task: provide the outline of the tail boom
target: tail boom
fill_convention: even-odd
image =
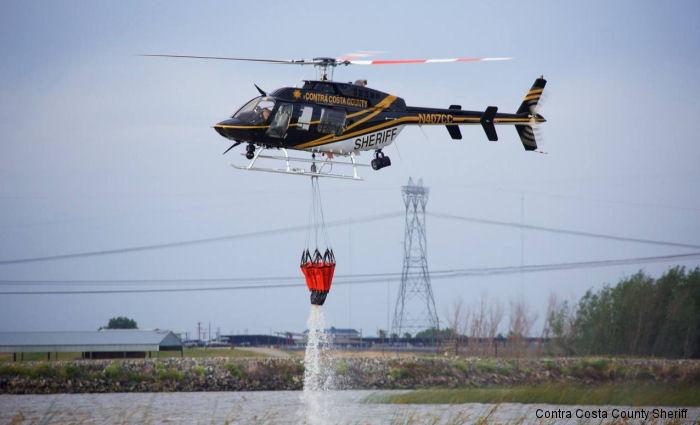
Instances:
[[[461,134],[458,128],[459,125],[476,125],[481,124],[487,137],[491,141],[498,141],[495,125],[514,125],[525,150],[531,151],[538,149],[533,127],[547,120],[535,111],[547,81],[542,77],[537,79],[531,88],[526,94],[519,108],[515,114],[497,113],[498,107],[490,106],[483,112],[462,110],[460,105],[452,105],[447,109],[415,107],[406,107],[406,114],[410,124],[425,125],[445,125],[452,139],[461,139]]]

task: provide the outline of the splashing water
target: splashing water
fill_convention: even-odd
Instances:
[[[333,363],[330,350],[330,339],[325,330],[325,318],[322,306],[316,305],[311,305],[311,309],[307,324],[309,330],[305,354],[304,365],[305,366],[303,392],[301,398],[305,408],[303,415],[307,424],[314,425],[322,425],[336,423],[333,417],[333,397],[329,392],[335,388]]]

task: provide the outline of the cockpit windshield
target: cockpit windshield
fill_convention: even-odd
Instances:
[[[274,99],[266,97],[260,96],[253,99],[240,108],[231,118],[236,118],[247,124],[254,125],[259,125],[266,124],[269,120],[270,116],[275,104]]]

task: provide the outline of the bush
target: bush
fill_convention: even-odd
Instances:
[[[349,365],[344,362],[340,361],[335,364],[335,370],[336,374],[340,375],[344,375],[348,374],[349,370]]]
[[[641,369],[637,371],[636,376],[637,379],[650,379],[654,377],[653,371],[649,368],[648,367],[644,368],[641,368]]]
[[[244,374],[240,366],[232,363],[228,363],[224,365],[224,368],[228,370],[234,377],[238,378],[242,378]]]
[[[58,371],[58,375],[65,378],[72,379],[78,378],[84,375],[84,371],[79,367],[73,364],[66,364],[59,367]]]
[[[161,381],[166,380],[180,380],[184,378],[184,372],[180,371],[173,367],[169,367],[169,368],[157,371],[157,379]]]
[[[155,366],[156,377],[158,381],[169,380],[179,380],[184,378],[184,373],[173,366],[167,367],[161,363],[156,363]]]
[[[117,363],[112,363],[105,367],[103,371],[104,376],[108,378],[109,379],[116,380],[122,377],[121,365]]]
[[[40,364],[33,367],[28,370],[28,374],[30,378],[42,378],[51,377],[56,375],[56,371],[51,365],[47,364]]]
[[[607,371],[608,367],[608,362],[604,359],[598,359],[587,364],[595,370],[600,373],[604,373]]]
[[[492,373],[496,370],[495,366],[492,362],[488,361],[484,361],[486,362],[478,362],[475,364],[475,368],[480,371],[483,372]]]
[[[23,367],[19,365],[2,365],[0,368],[0,376],[25,376],[28,374],[27,370]]]
[[[457,360],[453,360],[452,362],[452,366],[459,371],[463,373],[467,373],[469,372],[469,368],[467,364],[461,361]]]

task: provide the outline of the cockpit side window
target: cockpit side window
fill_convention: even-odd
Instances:
[[[318,129],[319,133],[341,135],[345,124],[346,114],[344,110],[336,110],[325,108],[323,108],[321,114]]]

